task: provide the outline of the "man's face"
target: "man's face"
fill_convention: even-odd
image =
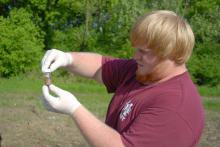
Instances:
[[[140,46],[141,47],[137,47],[135,52],[134,55],[134,60],[136,60],[137,64],[137,70],[136,74],[138,75],[142,75],[143,76],[151,73],[153,69],[156,65],[158,63],[158,59],[154,53],[151,49],[148,49],[144,47]]]
[[[137,48],[136,46],[136,51],[133,58],[135,59],[137,63],[136,80],[140,82],[140,83],[147,84],[148,84],[156,82],[162,79],[163,77],[163,71],[166,67],[168,64],[169,63],[165,61],[161,62],[160,60],[152,50],[142,46],[138,46]]]

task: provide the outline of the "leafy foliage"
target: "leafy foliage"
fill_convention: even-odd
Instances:
[[[124,0],[43,0],[30,0],[26,1],[16,0],[0,0],[0,76],[6,77],[28,71],[32,69],[36,69],[36,65],[44,51],[54,47],[65,51],[90,51],[125,58],[130,58],[133,53],[133,49],[130,44],[129,37],[129,33],[132,25],[138,17],[144,13],[152,10],[165,9],[173,11],[187,19],[193,28],[196,39],[196,43],[192,57],[188,64],[188,67],[196,83],[202,85],[210,85],[214,86],[220,83],[219,53],[220,39],[220,0],[214,0],[162,0],[158,1],[152,0],[134,0],[130,1]]]
[[[40,56],[41,54],[40,50],[44,47],[42,35],[38,27],[34,25],[32,21],[31,20],[31,14],[26,11],[23,9],[15,9],[10,12],[10,15],[6,18],[5,18],[1,16],[0,19],[0,56],[0,75],[3,76],[7,77],[9,76],[18,74],[22,72],[25,72],[32,69],[34,65],[35,68],[38,63],[39,63]]]
[[[208,84],[212,86],[215,86],[219,84],[220,78],[220,67],[219,69],[220,61],[220,49],[219,51],[220,46],[219,44],[213,43],[205,43],[197,45],[197,49],[196,54],[194,54],[189,62],[189,69],[193,77],[195,82],[200,85],[203,85]]]

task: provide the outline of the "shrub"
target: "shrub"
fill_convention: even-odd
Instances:
[[[42,54],[42,50],[44,46],[43,43],[43,35],[39,28],[35,26],[31,19],[32,15],[24,9],[13,9],[12,11],[11,9],[9,16],[5,18],[2,16],[0,16],[0,72],[0,76],[5,77],[7,77],[20,74],[30,70],[39,66],[40,61],[40,57]]]
[[[197,45],[197,50],[188,63],[189,69],[193,77],[193,79],[197,84],[202,85],[206,85],[215,86],[219,84],[220,82],[220,58],[219,49],[220,45],[215,43],[203,43],[205,44],[201,44]]]

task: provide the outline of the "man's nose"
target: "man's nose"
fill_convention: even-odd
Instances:
[[[141,59],[141,55],[139,51],[135,51],[134,55],[133,56],[134,60],[140,60]]]

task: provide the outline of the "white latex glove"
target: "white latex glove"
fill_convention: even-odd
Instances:
[[[45,106],[49,111],[66,114],[71,115],[72,115],[77,108],[81,105],[74,95],[71,94],[71,93],[61,89],[53,85],[48,86],[50,87],[44,85],[42,88],[43,94],[42,100],[43,100]],[[57,95],[57,97],[53,96],[48,92],[50,91]]]
[[[44,73],[48,72],[52,72],[58,68],[60,67],[64,67],[72,64],[73,61],[71,53],[66,53],[56,49],[50,49],[52,50],[48,50],[45,54],[41,62],[42,67],[40,68],[42,68],[42,72]]]

